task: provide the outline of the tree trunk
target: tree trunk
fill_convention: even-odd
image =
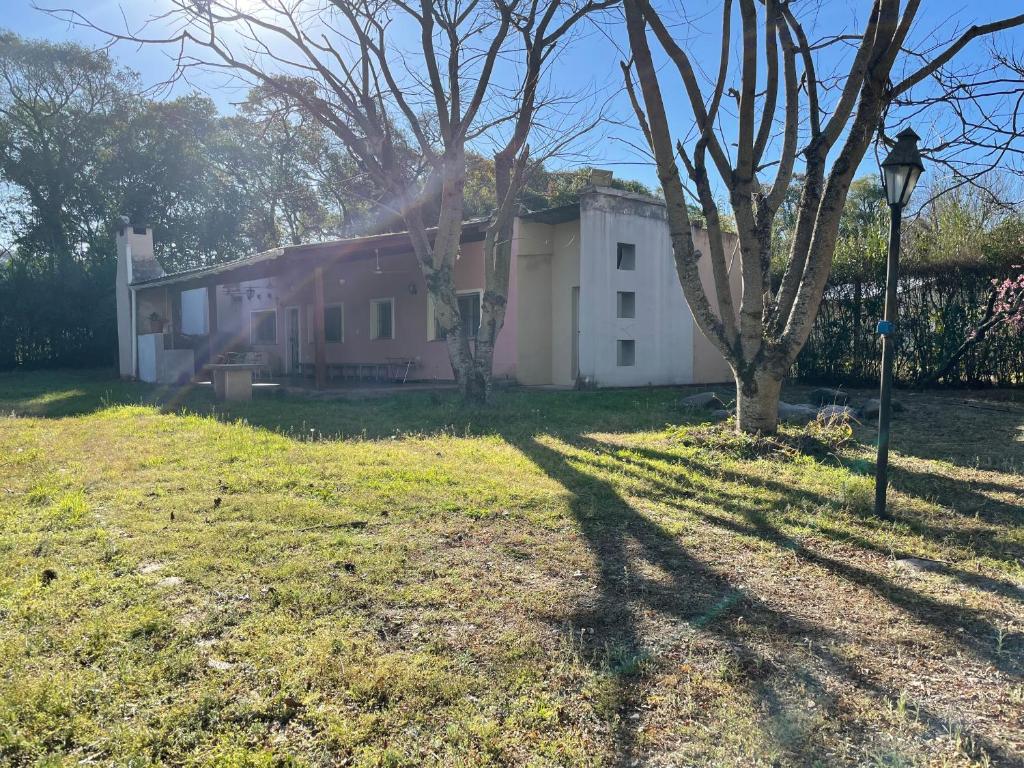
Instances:
[[[475,365],[473,373],[474,383],[474,394],[482,404],[489,401],[492,393],[493,369],[493,345],[481,332],[481,336],[477,339],[474,358]]]
[[[781,379],[771,372],[764,370],[756,370],[751,374],[744,377],[736,374],[737,398],[737,432],[773,434],[777,432],[779,397],[781,389]]]

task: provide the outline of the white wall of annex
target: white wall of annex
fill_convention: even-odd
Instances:
[[[693,320],[676,274],[663,206],[610,190],[603,190],[584,195],[581,207],[580,373],[600,386],[630,386],[684,384],[693,382]],[[634,271],[617,270],[616,265],[617,245],[621,242],[635,244],[636,267]],[[617,291],[633,291],[636,295],[635,319],[617,318]],[[620,338],[635,340],[635,366],[617,365],[617,342]]]

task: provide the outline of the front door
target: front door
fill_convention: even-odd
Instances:
[[[289,307],[288,312],[288,373],[293,374],[299,373],[300,368],[300,313],[298,307]]]

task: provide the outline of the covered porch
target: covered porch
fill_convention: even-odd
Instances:
[[[226,366],[250,367],[254,381],[320,390],[453,381],[445,342],[437,334],[424,279],[404,233],[277,249],[235,262],[131,283],[135,350],[134,370],[139,378],[209,381],[214,370]],[[483,283],[482,224],[465,227],[461,257],[456,266],[456,286],[461,292],[480,293]]]

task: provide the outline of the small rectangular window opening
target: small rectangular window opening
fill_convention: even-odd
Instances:
[[[371,303],[371,340],[386,339],[394,339],[393,319],[394,309],[393,299],[373,299]]]
[[[635,270],[635,245],[630,243],[618,243],[617,248],[617,254],[616,269],[630,271]]]
[[[253,311],[250,316],[251,321],[250,336],[250,342],[254,345],[273,345],[277,343],[277,319],[275,310],[267,310],[265,311]]]
[[[635,366],[635,340],[620,340],[617,341],[617,365],[621,367]]]
[[[617,318],[635,318],[636,300],[636,296],[635,292],[619,291],[617,294]]]

